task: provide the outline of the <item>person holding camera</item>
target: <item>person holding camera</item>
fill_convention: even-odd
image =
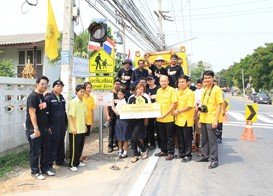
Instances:
[[[221,106],[223,102],[223,98],[221,89],[216,85],[214,85],[213,81],[214,75],[214,71],[208,70],[203,73],[203,79],[206,87],[202,95],[201,100],[201,106],[198,107],[198,111],[200,112],[199,126],[201,126],[202,139],[201,140],[201,152],[202,156],[195,162],[205,162],[212,161],[208,168],[211,169],[218,167],[218,151],[217,136],[216,136],[218,121],[221,109]]]

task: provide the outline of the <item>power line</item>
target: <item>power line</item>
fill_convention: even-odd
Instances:
[[[265,10],[272,9],[273,7],[263,7],[265,8],[261,8],[246,10],[244,10],[229,12],[213,13],[205,14],[200,14],[192,15],[192,17],[207,16],[223,15],[226,15],[239,13],[241,14],[250,12],[255,11],[261,11]],[[191,17],[189,16],[183,16],[186,17]]]
[[[238,14],[228,15],[222,16],[206,17],[194,18],[191,20],[199,20],[212,19],[216,19],[228,17],[241,16],[256,14],[262,14],[270,12],[272,13],[273,9],[271,10],[265,11],[253,12],[242,14]],[[186,20],[190,20],[188,19],[183,19]],[[177,20],[180,21],[182,20]]]
[[[263,0],[261,1],[255,1],[240,3],[235,4],[231,4],[216,6],[204,7],[196,8],[192,9],[192,11],[197,10],[207,9],[205,10],[210,9],[225,7],[231,7],[240,5],[244,5],[247,4],[247,5],[251,4],[265,2],[270,0]],[[176,10],[173,12],[181,12],[181,10]]]
[[[177,25],[176,18],[174,15],[174,20],[177,34],[177,38],[178,36],[179,41],[181,41],[180,37],[178,33],[178,29]],[[171,0],[172,6],[173,11],[174,9],[174,7],[173,0]]]

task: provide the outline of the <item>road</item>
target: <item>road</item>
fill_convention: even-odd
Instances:
[[[163,157],[159,159],[141,195],[231,195],[273,195],[273,158],[272,154],[273,144],[273,106],[263,105],[259,105],[258,121],[254,125],[254,132],[258,141],[242,141],[240,137],[243,131],[245,123],[244,116],[245,104],[250,102],[237,97],[230,97],[229,123],[224,125],[223,138],[223,143],[219,145],[219,167],[210,171],[208,168],[209,163],[199,163],[192,161],[188,163],[182,163],[180,159],[176,159],[168,163]]]
[[[78,172],[74,173],[66,168],[57,169],[58,171],[56,177],[49,177],[44,181],[38,181],[32,178],[27,170],[17,178],[11,180],[2,184],[2,186],[12,186],[13,192],[8,193],[8,195],[74,195],[78,194],[83,195],[134,195],[154,196],[161,195],[167,196],[170,195],[238,195],[242,196],[247,195],[273,195],[273,158],[272,154],[273,144],[273,106],[263,105],[259,105],[258,120],[254,125],[254,130],[257,140],[252,142],[248,141],[243,141],[239,138],[243,132],[245,126],[244,117],[245,104],[253,103],[238,97],[230,97],[229,121],[224,125],[223,138],[223,143],[219,145],[219,165],[216,169],[210,170],[207,168],[210,163],[199,163],[192,161],[188,163],[182,163],[180,158],[168,162],[163,158],[159,158],[152,155],[156,151],[150,152],[149,158],[134,164],[130,163],[130,158],[121,160],[115,160],[116,154],[106,155],[110,158],[100,157],[94,159],[90,156],[90,161],[85,168],[80,168]],[[122,169],[118,171],[114,171],[109,168],[114,163]],[[195,153],[192,158],[197,158]],[[20,184],[25,184],[25,188]]]

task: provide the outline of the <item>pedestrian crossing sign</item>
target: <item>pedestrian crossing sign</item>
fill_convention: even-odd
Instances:
[[[95,53],[95,54],[90,57],[89,62],[89,72],[92,73],[112,73],[114,72],[115,62],[114,58],[110,55],[103,49],[102,48]]]
[[[255,122],[257,121],[257,117],[258,105],[256,104],[252,104],[250,105],[246,105],[246,111],[245,120],[248,121]]]

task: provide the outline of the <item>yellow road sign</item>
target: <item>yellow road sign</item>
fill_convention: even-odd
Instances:
[[[114,58],[110,55],[104,50],[101,47],[101,49],[97,51],[94,55],[90,57],[89,62],[89,69],[90,73],[112,73],[114,72],[115,62]]]
[[[257,117],[258,105],[256,104],[252,104],[250,105],[246,105],[246,111],[245,120],[248,121],[255,122],[257,121]]]
[[[112,76],[92,76],[94,77],[90,77],[89,80],[92,85],[92,89],[95,90],[112,90],[113,88],[114,81],[114,77]]]

